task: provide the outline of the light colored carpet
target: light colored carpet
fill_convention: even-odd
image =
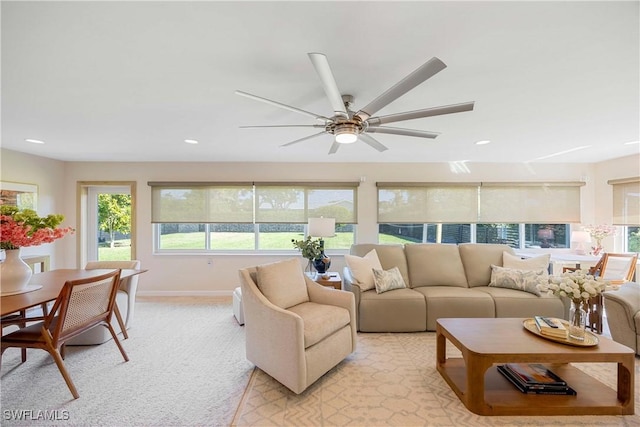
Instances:
[[[638,392],[638,359],[636,359],[636,416],[570,416],[538,417],[520,416],[492,417],[476,415],[468,411],[435,369],[435,333],[385,334],[360,334],[358,336],[358,350],[299,396],[295,395],[259,369],[253,375],[234,422],[238,426],[453,426],[640,426],[640,408]],[[615,364],[578,364],[579,368],[588,370],[592,375],[610,386],[615,387]],[[458,351],[451,345],[447,345],[449,356],[459,355]]]
[[[123,344],[132,361],[125,363],[113,342],[91,347],[69,347],[65,363],[80,393],[80,399],[73,399],[55,365],[46,352],[31,349],[27,363],[21,365],[19,349],[8,349],[2,360],[0,425],[5,426],[250,426],[519,426],[640,426],[640,416],[510,417],[481,417],[466,410],[435,369],[435,333],[385,334],[358,334],[358,350],[328,373],[301,395],[294,394],[245,360],[244,331],[233,318],[230,298],[172,298],[168,299],[142,299],[137,302],[135,324]],[[609,364],[581,365],[604,383],[614,387],[615,367]],[[636,363],[636,412],[640,414],[638,383],[640,376]],[[20,410],[27,420],[10,419]],[[448,350],[452,357],[458,351],[449,344]],[[47,414],[59,420],[45,420]]]
[[[129,426],[225,426],[230,425],[254,367],[245,359],[244,342],[244,328],[238,325],[232,315],[231,298],[215,299],[172,299],[168,302],[139,300],[136,305],[136,315],[129,339],[121,341],[131,360],[125,363],[115,344],[111,341],[98,346],[68,347],[65,363],[81,397],[74,401],[54,362],[44,350],[29,350],[27,363],[20,364],[20,349],[8,349],[2,358],[1,387],[2,425]],[[26,421],[11,420],[10,411],[33,411]],[[45,417],[44,413],[38,411],[48,411],[47,415],[57,417],[60,421],[33,420],[39,416]]]

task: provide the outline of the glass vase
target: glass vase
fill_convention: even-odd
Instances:
[[[587,313],[585,309],[586,302],[583,300],[572,300],[570,309],[569,314],[569,337],[573,339],[583,341],[585,338],[585,331],[586,325]]]

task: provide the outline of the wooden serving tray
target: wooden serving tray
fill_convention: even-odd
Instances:
[[[541,334],[538,330],[533,318],[523,320],[523,325],[526,330],[542,338],[552,341],[567,345],[582,347],[590,347],[598,345],[599,341],[596,335],[589,331],[585,330],[585,340],[578,340],[570,337],[564,338],[549,336]],[[569,324],[566,320],[558,319],[564,325],[567,330],[569,329]]]

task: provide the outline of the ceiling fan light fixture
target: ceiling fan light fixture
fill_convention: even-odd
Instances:
[[[335,137],[335,141],[342,144],[348,144],[353,143],[357,141],[358,137],[356,134],[348,132],[344,132],[346,133],[337,133]]]
[[[347,144],[356,142],[358,139],[358,129],[355,125],[351,124],[342,124],[335,127],[334,133],[335,135],[335,141],[342,144]]]

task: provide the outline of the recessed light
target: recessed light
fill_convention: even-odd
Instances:
[[[25,139],[26,143],[27,142],[38,144],[44,144],[44,141],[35,139]]]
[[[492,141],[488,140],[481,140],[474,143],[477,145],[485,145],[490,143]]]
[[[184,142],[190,144],[198,144],[198,141],[193,139],[185,139]]]
[[[632,142],[627,142],[623,144],[625,145],[629,145],[640,144],[640,141],[630,141]]]

